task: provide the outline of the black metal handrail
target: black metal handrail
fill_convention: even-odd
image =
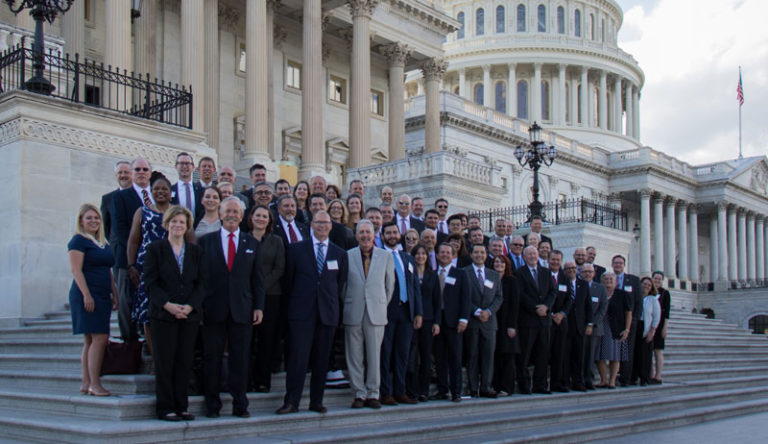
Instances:
[[[590,223],[624,231],[628,231],[628,224],[627,213],[606,203],[586,198],[576,198],[572,199],[543,203],[542,212],[545,218],[545,224],[557,225],[575,223]],[[471,215],[480,217],[483,228],[488,231],[493,231],[493,227],[496,220],[502,218],[512,221],[518,228],[525,225],[530,215],[530,210],[528,204],[510,207],[500,208],[468,213]]]
[[[45,75],[55,88],[51,96],[104,109],[108,109],[143,118],[181,127],[192,128],[192,110],[193,96],[190,88],[149,78],[149,74],[138,74],[86,59],[81,61],[78,54],[71,57],[49,49],[45,56]],[[22,44],[0,53],[0,93],[13,90],[24,90],[26,80],[31,71],[32,49],[24,48]]]

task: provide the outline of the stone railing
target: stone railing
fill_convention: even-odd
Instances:
[[[0,53],[10,48],[14,48],[23,42],[25,48],[32,48],[34,37],[34,31],[8,24],[0,22]],[[46,51],[51,50],[55,52],[63,52],[64,39],[56,36],[45,34],[45,47]]]
[[[609,154],[610,167],[621,168],[643,165],[655,165],[670,171],[689,177],[697,176],[709,173],[700,172],[701,168],[692,166],[689,164],[659,151],[654,150],[649,147],[643,147],[635,150],[631,150],[613,153]]]

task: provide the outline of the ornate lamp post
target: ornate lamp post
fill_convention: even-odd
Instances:
[[[556,155],[556,148],[553,146],[547,146],[541,139],[541,128],[535,121],[529,129],[530,148],[525,149],[521,146],[517,146],[513,154],[522,167],[528,167],[533,170],[534,175],[533,190],[533,200],[529,205],[530,215],[528,221],[534,216],[538,216],[545,220],[542,210],[543,205],[539,200],[539,181],[538,170],[542,164],[549,166],[554,162]]]
[[[25,88],[30,91],[42,94],[49,95],[55,88],[43,75],[44,67],[44,43],[43,22],[47,21],[52,24],[59,12],[64,13],[69,10],[74,0],[23,0],[19,1],[17,6],[15,0],[4,0],[15,15],[25,9],[31,9],[30,14],[36,22],[33,49],[33,63],[34,75],[25,84]]]

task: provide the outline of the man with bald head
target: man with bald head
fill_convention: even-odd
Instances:
[[[310,180],[310,194],[325,194],[325,192],[327,187],[327,183],[324,177],[320,176],[313,176]]]
[[[218,173],[218,182],[228,182],[234,184],[236,180],[236,172],[232,167],[228,166],[222,166]]]
[[[389,186],[384,186],[381,190],[381,191],[380,195],[382,204],[387,204],[391,206],[393,204],[394,194],[392,188]]]
[[[416,229],[419,234],[424,230],[425,226],[422,221],[410,215],[411,205],[411,199],[409,195],[403,194],[397,198],[397,213],[395,217],[401,237],[404,241],[406,231],[411,228]]]

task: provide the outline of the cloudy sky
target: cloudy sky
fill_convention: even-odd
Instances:
[[[641,139],[644,144],[694,164],[737,158],[738,154],[738,103],[736,99],[739,66],[742,65],[745,101],[742,111],[743,156],[767,155],[768,150],[768,25],[765,21],[768,16],[768,0],[616,0],[624,11],[624,22],[619,34],[619,46],[637,59],[646,76],[641,99]]]

